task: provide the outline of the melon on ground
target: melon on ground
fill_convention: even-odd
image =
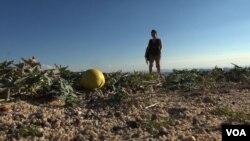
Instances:
[[[96,69],[90,69],[86,71],[85,71],[82,76],[80,82],[80,86],[84,88],[89,89],[100,88],[104,86],[105,82],[105,78],[103,74],[100,70]]]

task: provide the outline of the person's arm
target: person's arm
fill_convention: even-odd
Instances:
[[[145,58],[148,59],[149,47],[148,45],[145,52]]]
[[[147,55],[148,55],[150,43],[151,39],[150,39],[148,43],[148,45],[145,52],[145,59]],[[147,57],[147,59],[148,59],[148,58]]]
[[[148,48],[150,47],[147,46],[144,57],[145,57],[146,63],[147,65],[148,63]]]
[[[159,38],[160,43],[159,47],[160,49],[161,51],[163,47],[162,44],[161,40]]]

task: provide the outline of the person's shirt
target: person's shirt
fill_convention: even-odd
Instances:
[[[148,45],[148,47],[149,51],[148,49],[149,55],[161,55],[161,49],[162,45],[161,40],[157,38],[158,39],[153,40],[155,39],[150,39]]]

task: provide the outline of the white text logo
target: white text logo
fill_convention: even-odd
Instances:
[[[233,135],[234,136],[246,136],[246,134],[244,129],[241,129],[239,132],[239,129],[226,129],[227,135],[229,136]]]

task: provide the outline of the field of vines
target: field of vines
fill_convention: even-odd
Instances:
[[[223,123],[238,123],[249,124],[250,118],[249,96],[250,84],[250,67],[242,67],[232,63],[232,69],[226,71],[218,67],[206,71],[197,69],[185,70],[173,70],[170,74],[166,75],[151,74],[143,72],[124,72],[120,71],[112,73],[104,73],[106,82],[103,88],[90,90],[82,88],[79,84],[79,80],[83,72],[73,72],[69,70],[67,66],[55,65],[53,69],[42,70],[39,62],[33,62],[29,59],[22,58],[18,64],[13,61],[0,62],[0,140],[148,140],[152,139],[159,140],[186,140],[190,141],[201,140],[220,140],[220,125]]]

